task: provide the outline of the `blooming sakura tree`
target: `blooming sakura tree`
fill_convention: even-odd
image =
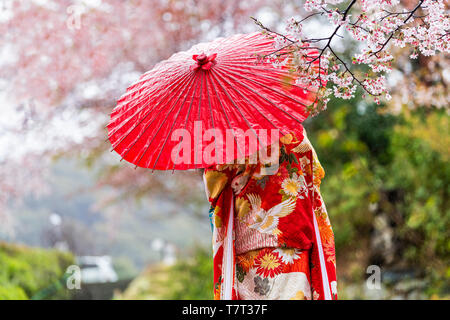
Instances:
[[[285,32],[277,32],[265,26],[259,20],[254,20],[268,36],[276,38],[274,53],[265,57],[278,65],[290,64],[301,75],[298,79],[299,84],[313,82],[319,89],[320,94],[317,99],[317,103],[310,106],[312,112],[317,113],[324,109],[332,95],[337,98],[350,99],[354,97],[358,87],[364,91],[363,95],[371,97],[376,103],[380,103],[380,98],[390,101],[391,97],[386,75],[393,70],[395,61],[392,52],[395,47],[409,49],[409,59],[416,59],[420,56],[433,56],[441,53],[447,55],[450,51],[450,22],[448,8],[444,0],[421,0],[417,1],[383,0],[362,0],[358,1],[332,0],[305,0],[304,7],[308,15],[302,19],[298,18],[289,18]],[[326,17],[330,33],[324,36],[316,37],[304,32],[304,26],[314,17]],[[342,42],[346,37],[356,44],[348,60],[337,48],[340,40]],[[316,48],[320,53],[312,59],[305,59],[309,48]],[[449,97],[447,91],[443,101],[438,101],[435,106],[448,108]],[[321,72],[310,65],[319,59]],[[329,73],[326,75],[321,74],[325,69]],[[323,84],[328,80],[328,88]]]
[[[251,22],[248,16],[265,2],[259,0],[245,6],[234,0],[218,1],[199,0],[149,1],[137,0],[129,1],[93,0],[35,0],[29,1],[5,0],[0,3],[0,10],[5,12],[0,17],[0,40],[3,48],[8,54],[8,61],[0,71],[0,78],[9,80],[8,91],[17,100],[22,101],[31,99],[37,107],[49,108],[62,105],[67,97],[76,95],[76,87],[88,81],[103,81],[123,64],[132,64],[131,69],[139,73],[145,72],[155,63],[180,50],[186,49],[197,41],[217,36],[223,36],[247,22]],[[107,99],[112,104],[125,88],[116,85],[115,94]],[[102,91],[100,101],[105,104],[104,97],[112,93]]]
[[[0,123],[0,228],[5,226],[10,217],[6,214],[8,205],[17,202],[26,195],[44,190],[45,181],[42,176],[53,156],[63,154],[88,159],[101,159],[111,145],[105,142],[106,132],[103,127],[118,98],[133,81],[159,61],[200,41],[207,41],[219,36],[226,36],[234,33],[255,31],[255,27],[249,16],[253,15],[260,16],[260,11],[267,12],[277,21],[299,7],[287,0],[256,0],[250,1],[228,0],[145,0],[119,1],[115,0],[1,0],[0,5],[0,106],[2,110]],[[103,163],[106,172],[99,181],[100,186],[107,184],[116,190],[120,199],[120,194],[135,195],[166,193],[164,183],[169,180],[158,175],[144,175],[118,162],[108,153],[106,158],[115,162]],[[110,199],[99,199],[103,204]],[[185,193],[191,190],[180,190]]]
[[[6,212],[6,202],[11,203],[32,191],[41,191],[43,183],[39,178],[53,155],[63,153],[71,155],[88,154],[87,158],[99,158],[108,148],[105,131],[102,127],[108,119],[108,113],[127,86],[155,63],[198,42],[239,32],[250,32],[256,30],[249,17],[255,16],[259,25],[269,34],[277,39],[277,46],[270,58],[276,63],[290,63],[306,76],[299,78],[299,82],[315,81],[320,89],[320,94],[314,113],[324,109],[331,95],[346,99],[353,97],[359,87],[378,102],[381,97],[408,100],[418,104],[431,104],[449,108],[448,86],[443,81],[448,62],[436,53],[448,53],[449,27],[448,14],[443,0],[403,1],[364,0],[360,1],[236,0],[139,0],[127,1],[103,0],[2,0],[0,6],[0,97],[3,116],[0,120],[0,150],[7,151],[0,155],[0,216]],[[165,191],[164,178],[160,181],[158,175],[130,174],[130,167],[113,162],[99,183],[110,185],[126,194]],[[316,59],[327,72],[318,73],[309,66],[313,63],[302,58],[304,45],[317,48],[320,54]],[[306,30],[309,22],[325,20],[328,26],[320,26],[328,34],[315,37]],[[289,20],[285,32],[273,31],[278,23],[294,12],[300,12],[302,7],[307,13],[304,18],[296,17]],[[395,96],[388,88],[386,74],[396,69],[401,71]],[[350,49],[356,48],[349,58],[339,47],[343,42]],[[417,61],[425,72],[418,73],[407,66]],[[291,48],[289,56],[276,54],[284,47]],[[410,92],[420,92],[412,100]],[[135,185],[139,175],[139,188]]]

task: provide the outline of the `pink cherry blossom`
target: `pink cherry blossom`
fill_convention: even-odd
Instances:
[[[287,62],[287,57],[278,53],[281,48],[290,48],[294,51],[293,55],[299,57],[306,55],[305,43],[309,43],[319,50],[319,55],[311,61],[293,59],[296,63],[295,67],[302,79],[298,83],[313,83],[318,85],[322,100],[327,102],[331,94],[338,98],[347,99],[353,98],[358,86],[364,91],[366,96],[372,97],[374,102],[380,103],[382,99],[391,100],[390,89],[387,85],[386,77],[393,69],[396,61],[392,51],[394,47],[410,49],[410,59],[417,59],[419,55],[430,56],[449,53],[450,27],[449,13],[443,0],[419,0],[413,1],[385,0],[363,0],[359,1],[331,0],[305,0],[304,8],[308,15],[301,20],[293,18],[287,19],[286,33],[277,33],[257,22],[265,32],[276,39],[275,52],[269,57],[276,66]],[[313,17],[324,17],[332,31],[327,37],[314,38],[304,32],[308,20]],[[352,56],[348,59],[334,46],[337,39],[350,43],[356,43]],[[327,74],[320,74],[318,70],[309,67],[315,60],[319,60],[321,71],[328,70]],[[319,77],[333,90],[320,90],[321,82],[316,81]],[[326,103],[317,104],[314,114],[326,108]],[[364,74],[360,72],[365,65],[371,71]]]

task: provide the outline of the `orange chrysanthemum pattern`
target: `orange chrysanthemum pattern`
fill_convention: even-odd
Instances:
[[[280,274],[283,270],[284,266],[280,257],[275,253],[271,250],[267,249],[263,249],[255,259],[254,264],[254,268],[256,268],[256,273],[264,277],[273,277],[278,274]]]
[[[277,296],[277,282],[280,287],[286,277],[306,277],[312,290],[296,287],[294,292],[289,292],[289,298],[296,296],[301,297],[301,292],[314,299],[331,298],[336,299],[336,263],[333,232],[324,202],[320,193],[320,185],[325,173],[305,132],[300,126],[301,132],[294,132],[280,138],[278,166],[267,166],[261,163],[253,164],[234,164],[223,166],[214,166],[205,169],[205,184],[213,215],[214,280],[216,292],[215,298],[225,298],[221,291],[225,276],[224,264],[227,260],[224,254],[224,242],[229,223],[230,208],[234,209],[233,249],[232,262],[234,267],[233,274],[232,299],[238,299],[241,291],[237,290],[236,282],[247,291],[264,297]],[[323,283],[323,273],[327,273],[328,283]]]

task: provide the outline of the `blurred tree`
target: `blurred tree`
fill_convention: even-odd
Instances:
[[[30,192],[38,194],[46,190],[42,179],[52,158],[62,155],[78,157],[91,166],[101,165],[104,169],[99,178],[98,187],[113,187],[99,202],[98,206],[106,206],[118,200],[151,197],[164,198],[181,203],[183,209],[202,204],[201,183],[193,173],[176,173],[176,179],[168,178],[172,173],[151,175],[118,162],[106,151],[109,145],[105,143],[106,133],[103,127],[116,100],[129,84],[155,63],[176,51],[186,49],[192,44],[233,33],[257,30],[248,16],[255,16],[267,26],[276,29],[284,17],[296,12],[302,13],[300,2],[284,0],[224,1],[200,0],[115,1],[111,0],[83,1],[45,1],[3,0],[0,5],[0,96],[4,117],[0,118],[1,147],[0,160],[0,228],[13,225],[6,208]],[[409,52],[397,49],[398,72],[390,79],[394,92],[392,101],[383,106],[369,105],[358,98],[345,102],[332,100],[328,111],[306,122],[308,132],[327,174],[322,187],[336,236],[338,269],[343,277],[363,276],[366,264],[377,263],[387,268],[414,266],[429,278],[429,294],[446,292],[450,273],[448,260],[450,250],[448,198],[449,174],[449,133],[448,114],[433,108],[448,107],[448,56],[426,57],[419,55],[418,60],[410,62]],[[186,272],[176,269],[183,286],[190,287],[189,277],[205,276],[199,287],[206,288],[211,277],[206,265],[211,262],[205,253],[202,265],[180,263]],[[190,297],[209,297],[191,287],[183,294]],[[24,268],[23,277],[32,277],[21,262],[13,261],[14,266]],[[173,289],[172,297],[182,297],[182,289]],[[409,111],[422,106],[430,107],[422,111]],[[18,291],[7,291],[19,297],[24,296]],[[29,294],[33,288],[24,291]]]
[[[413,76],[400,79],[404,85],[400,90],[402,103],[406,95],[417,95],[419,89],[423,96],[414,100],[408,105],[412,108],[423,105],[447,109],[449,96],[446,86],[442,86],[439,82],[449,83],[444,71],[448,64],[445,56],[450,52],[450,30],[448,9],[445,0],[401,0],[397,1],[369,0],[352,1],[344,0],[325,1],[321,0],[310,0],[304,2],[304,9],[308,14],[301,18],[294,16],[287,23],[286,28],[282,33],[274,31],[255,19],[256,23],[270,36],[274,38],[274,51],[266,56],[276,65],[287,64],[299,73],[298,82],[308,84],[317,88],[318,95],[316,103],[310,104],[309,108],[314,114],[324,110],[331,96],[344,99],[353,99],[358,88],[371,98],[378,104],[383,96],[387,102],[391,100],[390,90],[393,82],[400,82],[394,78],[402,71]],[[324,26],[305,33],[305,27],[310,19],[319,19]],[[416,74],[415,65],[426,65],[433,70],[433,74]],[[318,55],[307,59],[311,47],[318,49]],[[358,44],[350,50],[343,44],[350,41]],[[389,77],[391,83],[388,87],[388,75],[395,70],[394,77]],[[318,63],[321,68],[312,68],[313,63]],[[327,74],[321,75],[323,69],[327,70]],[[421,54],[417,63],[408,59],[418,59]],[[287,54],[281,49],[289,49]],[[441,55],[435,60],[434,55]],[[402,50],[391,50],[395,47]]]
[[[194,247],[190,253],[189,258],[181,258],[174,266],[155,265],[147,269],[132,282],[125,292],[115,297],[118,299],[158,299],[181,300],[211,300],[213,296],[212,263],[212,257],[208,250],[200,247]]]
[[[110,184],[117,190],[123,188],[116,198],[147,195],[150,191],[157,196],[168,196],[167,190],[181,186],[178,198],[180,202],[196,198],[192,189],[182,186],[193,182],[192,175],[179,175],[179,183],[168,182],[165,178],[158,175],[144,175],[141,171],[131,172],[130,167],[106,160],[102,156],[109,146],[105,141],[106,133],[103,128],[116,101],[130,83],[160,60],[199,41],[204,41],[238,32],[245,32],[258,30],[249,17],[256,15],[273,26],[298,7],[293,0],[257,0],[249,2],[234,0],[215,1],[207,0],[165,0],[145,1],[141,0],[125,1],[106,0],[90,1],[29,1],[5,0],[0,3],[0,57],[0,99],[6,100],[3,107],[7,111],[8,121],[0,121],[0,130],[5,131],[4,149],[10,152],[0,153],[0,207],[0,219],[11,219],[6,214],[6,204],[18,200],[25,194],[41,191],[46,168],[52,156],[63,154],[75,155],[90,164],[100,160],[106,170],[100,181],[99,185]],[[25,184],[15,178],[32,179],[33,184]],[[109,203],[107,198],[102,203]]]
[[[55,250],[47,250],[39,248],[33,248],[0,242],[0,300],[9,299],[29,299],[38,295],[44,299],[61,299],[68,298],[70,294],[65,287],[64,277],[67,267],[75,263],[74,258],[70,253],[63,252]]]
[[[343,279],[355,277],[361,279],[364,275],[366,265],[377,264],[385,271],[398,270],[404,272],[413,270],[417,275],[429,281],[428,293],[442,293],[450,289],[450,281],[448,265],[450,254],[450,216],[448,197],[450,181],[449,152],[445,145],[449,133],[448,116],[444,111],[433,110],[408,112],[396,117],[380,112],[384,108],[362,104],[356,109],[334,100],[333,108],[309,123],[309,133],[326,173],[322,189],[329,211],[336,237],[338,269]]]

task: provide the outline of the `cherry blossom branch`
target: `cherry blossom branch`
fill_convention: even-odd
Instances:
[[[396,33],[400,30],[401,26],[400,26],[392,32],[391,33],[387,40],[384,42],[379,50],[371,54],[376,56],[378,53],[382,51]],[[418,4],[416,6],[410,13],[408,17],[403,21],[403,24],[406,24],[413,15],[422,5],[424,1],[425,0],[420,0]]]
[[[449,40],[450,19],[443,0],[418,0],[412,9],[408,10],[402,7],[399,0],[354,0],[350,1],[340,0],[305,0],[304,10],[312,12],[304,18],[299,20],[293,18],[289,19],[285,33],[276,32],[265,26],[255,18],[251,18],[263,31],[275,40],[275,50],[264,57],[270,59],[274,64],[281,65],[288,63],[289,54],[295,58],[295,68],[299,73],[298,82],[317,88],[325,102],[320,105],[323,110],[331,94],[339,98],[348,99],[353,98],[357,88],[361,88],[379,104],[379,97],[391,98],[386,85],[385,73],[391,72],[394,58],[389,51],[388,44],[402,48],[407,46],[414,51],[410,56],[413,60],[420,53],[426,56],[449,52]],[[334,39],[338,38],[343,40],[344,36],[340,34],[340,30],[345,30],[352,40],[360,43],[360,52],[352,52],[352,63],[368,67],[369,71],[365,72],[363,78],[359,78],[354,70],[345,61],[334,47]],[[306,37],[303,31],[303,24],[312,17],[326,17],[329,23],[334,27],[332,33],[326,37]],[[307,52],[313,48],[318,49],[313,59],[305,59],[312,56]],[[347,3],[343,11],[338,8],[342,3]],[[350,17],[356,13],[356,20]],[[311,67],[318,63],[319,67]],[[329,71],[324,75],[323,70]],[[311,44],[318,44],[314,48]],[[327,89],[325,83],[329,84]]]

